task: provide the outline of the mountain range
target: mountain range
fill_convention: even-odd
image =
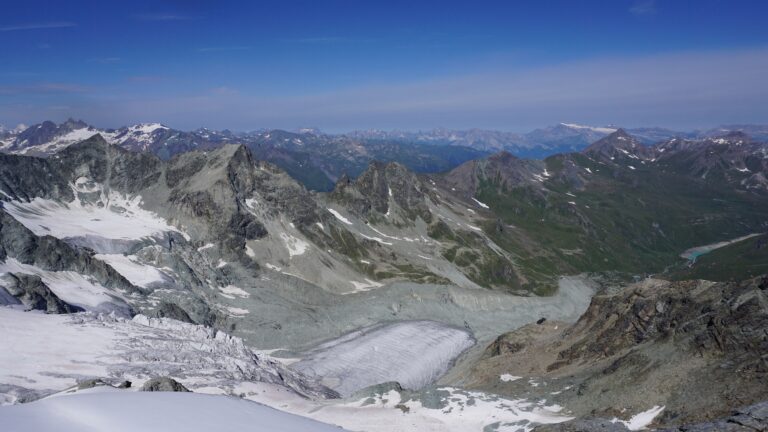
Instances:
[[[570,151],[537,159],[520,157],[475,133],[433,133],[459,139],[447,141],[358,133],[341,136],[272,130],[240,134],[224,131],[179,132],[157,123],[101,131],[79,121],[49,122],[3,133],[0,166],[0,301],[0,320],[20,352],[30,356],[44,334],[28,331],[30,327],[57,328],[69,339],[85,334],[100,351],[98,360],[78,351],[77,343],[61,345],[62,355],[31,363],[27,380],[15,373],[0,373],[0,393],[7,402],[34,400],[64,390],[76,394],[88,390],[83,378],[99,378],[111,393],[124,380],[141,382],[171,374],[194,392],[216,391],[246,397],[356,430],[372,427],[355,422],[357,409],[381,410],[381,426],[417,430],[430,424],[454,430],[512,427],[596,417],[622,430],[647,417],[669,427],[727,417],[733,408],[758,416],[751,405],[765,400],[763,346],[765,280],[753,276],[768,272],[764,234],[768,226],[768,143],[741,130],[663,137],[663,132],[563,125],[534,133],[556,141],[577,130],[583,140]],[[665,381],[683,374],[712,377],[708,385],[689,385],[681,395],[664,388]],[[652,384],[654,398],[639,390],[623,397],[622,391]],[[728,271],[736,261],[750,264],[750,272]],[[27,313],[15,309],[71,316],[72,320]],[[722,390],[697,397],[708,386]],[[709,281],[688,280],[704,274]]]
[[[115,129],[99,129],[79,120],[70,119],[60,124],[48,121],[27,127],[20,125],[12,129],[0,126],[0,152],[45,156],[69,145],[98,133],[109,142],[133,151],[148,151],[166,160],[179,153],[194,150],[209,150],[229,143],[246,145],[257,158],[276,164],[312,190],[330,191],[337,180],[345,174],[356,178],[373,160],[398,162],[419,173],[446,171],[464,162],[502,151],[507,151],[521,158],[541,159],[554,154],[580,151],[596,141],[616,131],[617,127],[595,127],[569,123],[564,123],[523,134],[478,129],[462,130],[439,129],[423,132],[365,130],[336,135],[325,134],[314,128],[304,128],[293,132],[281,130],[263,130],[248,132],[219,131],[202,128],[192,131],[181,131],[156,123],[139,124]],[[741,131],[760,141],[768,140],[768,127],[751,125],[731,125],[704,131],[682,132],[659,128],[638,128],[625,130],[644,144],[650,145],[673,138],[700,139]]]

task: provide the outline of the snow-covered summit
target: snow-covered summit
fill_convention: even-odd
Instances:
[[[573,129],[584,129],[600,133],[606,134],[610,134],[616,132],[617,130],[616,128],[604,127],[597,127],[591,126],[572,123],[559,123],[563,126]]]

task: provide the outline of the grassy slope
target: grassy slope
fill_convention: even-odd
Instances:
[[[530,276],[570,272],[615,270],[627,272],[658,272],[679,259],[678,254],[688,248],[763,230],[763,224],[768,218],[768,202],[756,196],[738,193],[727,187],[702,183],[692,178],[664,172],[638,163],[635,171],[624,167],[614,168],[595,162],[581,155],[569,155],[581,169],[590,168],[594,174],[585,175],[588,181],[581,191],[560,180],[549,180],[545,183],[546,191],[542,195],[529,188],[505,190],[491,180],[483,181],[477,198],[490,205],[503,222],[515,226],[498,233],[489,225],[484,228],[501,245],[519,256],[518,262]],[[547,158],[547,165],[554,179],[564,166],[564,156]]]

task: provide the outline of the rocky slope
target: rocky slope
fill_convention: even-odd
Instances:
[[[655,407],[665,407],[655,420],[656,425],[675,426],[715,419],[729,414],[731,410],[764,400],[768,368],[764,356],[768,349],[765,330],[768,326],[768,310],[766,303],[767,278],[761,277],[743,282],[717,283],[702,281],[669,282],[658,280],[647,280],[618,291],[596,296],[583,316],[573,325],[547,321],[530,325],[501,336],[487,348],[482,358],[466,378],[466,385],[506,394],[553,395],[555,400],[571,409],[576,416],[623,417]]]

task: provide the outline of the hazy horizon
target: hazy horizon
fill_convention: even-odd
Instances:
[[[178,128],[171,124],[157,121],[147,121],[128,124],[121,124],[117,126],[94,124],[83,118],[63,117],[58,119],[43,119],[39,121],[25,122],[14,124],[5,124],[0,122],[0,126],[11,130],[20,126],[27,128],[45,121],[50,121],[60,124],[70,120],[75,121],[81,121],[100,130],[114,130],[139,124],[157,123],[172,129],[188,132],[195,131],[203,128],[215,131],[221,131],[228,130],[234,133],[249,133],[261,131],[282,130],[289,132],[297,132],[303,129],[310,130],[316,130],[322,134],[337,135],[351,134],[356,132],[413,133],[428,133],[442,130],[449,131],[465,132],[473,130],[514,134],[522,135],[536,131],[554,127],[561,125],[568,126],[582,126],[590,128],[612,128],[630,130],[649,128],[658,128],[676,132],[686,133],[705,132],[722,127],[745,126],[768,126],[762,123],[754,123],[738,122],[726,124],[714,124],[703,127],[690,129],[677,129],[660,125],[644,125],[640,126],[607,124],[586,124],[566,121],[537,126],[529,129],[522,129],[514,130],[498,128],[484,128],[476,127],[456,128],[441,126],[430,128],[413,128],[409,129],[403,128],[363,128],[344,130],[329,130],[309,125],[283,128],[264,126],[242,129],[238,129],[226,127],[214,128],[203,125],[191,128]]]
[[[312,127],[335,133],[363,129],[401,130],[462,129],[474,128],[521,132],[562,122],[633,127],[659,126],[675,130],[705,129],[723,124],[767,123],[768,35],[760,18],[767,15],[768,3],[708,0],[692,3],[645,0],[623,0],[609,3],[553,1],[534,4],[441,2],[393,3],[304,2],[300,1],[214,4],[202,1],[142,1],[125,4],[85,1],[57,4],[36,1],[8,4],[0,21],[0,47],[10,60],[0,73],[0,125],[81,118],[102,128],[157,121],[185,131],[202,127],[239,130]]]

